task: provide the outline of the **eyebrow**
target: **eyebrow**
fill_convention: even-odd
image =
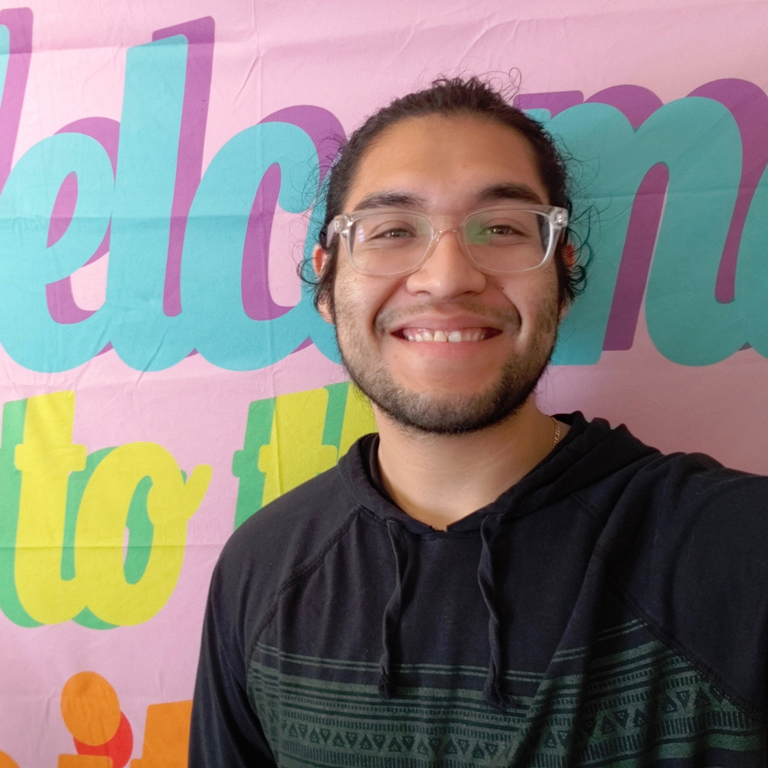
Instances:
[[[369,209],[394,207],[401,208],[423,209],[425,206],[425,201],[422,197],[408,193],[402,192],[377,192],[365,197],[355,206],[354,211]]]
[[[540,205],[545,203],[538,194],[530,187],[523,184],[507,183],[503,183],[485,188],[478,196],[479,202],[490,202],[502,200],[513,200]]]
[[[365,197],[355,206],[354,211],[382,208],[405,208],[417,210],[423,210],[427,208],[426,198],[408,192],[389,191],[373,193]],[[540,205],[545,204],[541,197],[528,185],[513,183],[502,183],[487,187],[478,194],[477,199],[479,203],[512,200]]]

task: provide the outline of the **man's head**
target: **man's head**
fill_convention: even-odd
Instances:
[[[399,98],[374,113],[349,138],[341,148],[326,182],[324,200],[326,207],[318,242],[323,244],[327,226],[332,219],[345,210],[345,202],[362,158],[366,152],[387,129],[405,119],[431,115],[454,116],[474,116],[494,121],[515,131],[527,140],[535,157],[541,181],[547,192],[550,205],[561,207],[572,213],[567,167],[563,158],[551,137],[540,124],[509,104],[501,93],[477,77],[464,80],[459,78],[435,80],[431,87]],[[583,286],[585,276],[583,268],[568,257],[565,246],[572,240],[567,230],[561,238],[555,258],[558,273],[559,299],[562,305],[568,305]],[[306,275],[314,286],[316,307],[325,302],[333,308],[333,285],[336,273],[335,264],[339,249],[338,241],[329,249],[326,267],[316,281]]]
[[[332,235],[315,248],[314,264],[318,277],[315,300],[325,318],[335,323],[339,347],[351,377],[381,410],[399,423],[427,433],[452,434],[480,430],[506,419],[526,401],[547,364],[555,342],[558,322],[574,294],[573,251],[560,231],[553,229],[553,256],[538,267],[510,274],[510,270],[489,268],[486,251],[468,244],[467,216],[473,221],[474,212],[527,206],[538,211],[533,217],[543,232],[549,225],[543,215],[549,205],[570,211],[565,170],[553,144],[540,127],[479,80],[438,82],[430,89],[401,98],[371,117],[350,139],[333,168],[327,188],[325,230],[338,214],[407,212],[423,228],[442,231],[425,261],[395,275],[370,274],[351,263],[346,244]],[[413,234],[404,226],[386,234],[388,244]],[[513,233],[507,221],[500,225],[494,220],[487,232]]]

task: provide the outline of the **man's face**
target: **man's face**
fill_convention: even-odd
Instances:
[[[443,234],[431,256],[413,274],[397,277],[364,276],[352,271],[344,244],[340,242],[334,293],[334,318],[339,346],[351,378],[381,410],[398,422],[422,432],[446,434],[474,431],[498,423],[516,411],[527,399],[546,366],[554,346],[559,318],[557,278],[553,261],[529,272],[507,275],[483,274],[467,259],[454,233]],[[364,153],[344,206],[345,212],[394,204],[428,214],[464,216],[471,211],[511,199],[549,204],[528,140],[513,130],[489,120],[468,116],[427,116],[403,120],[384,132]],[[449,338],[461,341],[422,340],[431,336],[438,339]]]

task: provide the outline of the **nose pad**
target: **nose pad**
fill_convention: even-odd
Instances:
[[[428,260],[437,248],[440,240],[445,234],[452,233],[460,250],[466,259],[476,268],[468,252],[464,238],[460,228],[445,228],[447,229],[436,230],[422,264]]]

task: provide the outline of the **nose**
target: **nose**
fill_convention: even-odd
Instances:
[[[481,293],[487,285],[487,277],[469,259],[464,250],[459,233],[455,230],[442,230],[437,235],[437,242],[433,243],[432,248],[418,270],[409,275],[405,285],[411,293],[427,293],[438,298],[452,298],[467,293]]]

